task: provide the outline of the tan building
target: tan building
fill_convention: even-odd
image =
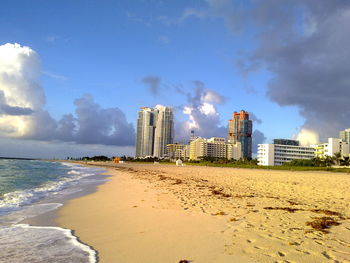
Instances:
[[[136,157],[140,158],[153,156],[155,157],[162,158],[167,156],[167,144],[173,143],[174,132],[174,128],[173,113],[172,108],[158,105],[154,108],[146,107],[142,107],[138,114],[136,137]]]
[[[190,142],[190,160],[199,160],[205,157],[223,158],[230,159],[240,159],[242,155],[241,147],[240,143],[232,144],[226,142],[225,138],[213,137],[209,139],[202,138],[198,138]]]
[[[190,146],[185,144],[182,144],[176,143],[174,144],[168,144],[167,146],[167,150],[170,160],[175,160],[180,159],[185,160],[189,159],[190,153]]]
[[[235,159],[233,160],[238,160],[242,158],[242,150],[241,143],[239,142],[234,143],[236,144],[230,143],[228,143],[227,146],[227,159],[230,160]]]

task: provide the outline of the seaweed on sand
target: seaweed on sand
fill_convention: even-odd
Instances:
[[[319,217],[317,218],[312,218],[315,220],[306,222],[307,227],[308,226],[311,226],[314,230],[323,232],[324,233],[329,233],[328,229],[332,226],[336,226],[340,225],[340,222],[336,221],[334,218],[330,217]]]
[[[282,210],[287,211],[291,213],[293,213],[297,211],[304,211],[304,209],[295,208],[287,207],[264,207],[264,209],[269,210]]]

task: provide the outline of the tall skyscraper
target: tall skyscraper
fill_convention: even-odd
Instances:
[[[167,144],[173,143],[174,131],[173,117],[173,113],[171,108],[159,105],[154,108],[142,107],[138,115],[137,127],[136,148],[136,157],[144,157],[148,156],[163,157],[167,155]]]
[[[228,142],[231,143],[236,144],[234,143],[239,142],[241,143],[242,151],[242,157],[245,158],[249,158],[249,160],[252,156],[252,120],[249,119],[249,113],[243,110],[242,109],[239,113],[234,111],[233,116],[233,117],[229,122],[228,138]]]
[[[157,157],[163,157],[167,155],[167,145],[173,143],[174,128],[173,113],[171,108],[159,105],[158,105],[154,108],[158,111],[157,116],[155,133],[154,144],[154,156]]]
[[[137,126],[136,149],[136,157],[140,157],[153,156],[154,146],[155,123],[157,116],[157,111],[151,108],[147,107],[142,107],[138,114]]]

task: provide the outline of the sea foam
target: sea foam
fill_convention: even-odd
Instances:
[[[0,245],[1,249],[0,258],[0,262],[13,263],[23,262],[24,258],[26,263],[37,262],[50,262],[61,263],[72,262],[76,263],[83,262],[88,262],[93,263],[97,262],[97,254],[95,250],[79,241],[76,236],[73,235],[71,230],[55,227],[43,227],[31,226],[24,224],[20,224],[9,227],[0,228]]]

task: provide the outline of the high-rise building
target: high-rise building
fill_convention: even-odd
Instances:
[[[157,110],[147,107],[142,107],[138,114],[137,126],[136,149],[136,157],[140,157],[153,156],[154,146],[155,121],[157,117]]]
[[[349,145],[350,143],[350,128],[346,129],[342,131],[339,132],[339,136],[341,140],[348,143]]]
[[[249,160],[252,156],[252,120],[249,119],[249,113],[243,110],[242,109],[239,113],[234,111],[233,115],[233,119],[229,120],[228,141],[230,143],[236,144],[238,142],[242,143],[241,144],[242,150],[242,157],[245,158],[249,158]]]
[[[158,105],[154,108],[146,107],[142,107],[138,114],[137,128],[136,143],[136,157],[145,157],[150,156],[161,157],[165,157],[167,153],[167,144],[171,144],[173,141],[173,137],[174,133],[173,128],[173,114],[171,108]]]
[[[167,145],[173,143],[174,129],[173,113],[172,108],[159,105],[157,105],[155,109],[158,111],[156,123],[155,135],[154,140],[154,156],[159,158],[160,157],[165,157],[167,154]]]

